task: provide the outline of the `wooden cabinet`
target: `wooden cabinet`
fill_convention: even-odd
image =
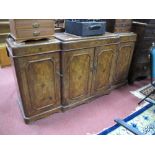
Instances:
[[[136,35],[133,33],[121,33],[120,36],[120,44],[119,44],[116,58],[115,63],[115,69],[114,69],[115,71],[113,77],[113,87],[115,88],[125,84],[128,82],[128,75],[131,62],[134,48],[134,46],[136,39]]]
[[[81,37],[64,33],[58,33],[54,36],[58,39],[43,40],[39,41],[32,41],[20,43],[15,42],[12,38],[7,38],[7,46],[10,56],[11,56],[17,84],[20,104],[23,114],[26,123],[42,118],[56,112],[60,112],[79,105],[99,96],[110,93],[111,89],[126,83],[127,81],[128,72],[132,56],[136,35],[132,33],[118,34],[107,33],[103,36],[85,37]]]
[[[7,39],[8,44],[8,48],[9,52],[13,59],[16,76],[19,90],[20,102],[22,109],[23,109],[25,121],[28,122],[48,115],[54,112],[56,112],[60,111],[61,106],[60,87],[60,74],[59,76],[60,68],[60,55],[58,49],[59,51],[59,43],[57,40],[53,40],[49,41],[49,44],[46,42],[41,41],[38,46],[36,43],[30,43],[18,44],[14,45],[15,41]],[[29,54],[25,54],[22,52],[24,52],[28,53],[29,50]]]
[[[62,53],[61,51],[62,59],[62,99],[63,109],[73,107],[82,103],[94,97],[109,93],[111,88],[112,77],[112,73],[114,70],[115,57],[116,57],[119,36],[115,34],[115,35],[110,33],[103,36],[97,37],[92,37],[82,38],[71,35],[65,33],[61,33],[56,35],[56,37],[61,40],[62,48]]]

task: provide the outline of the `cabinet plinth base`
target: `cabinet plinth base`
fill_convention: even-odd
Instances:
[[[128,83],[128,80],[126,80],[121,82],[120,82],[116,84],[112,85],[112,89],[115,89],[125,85]]]
[[[61,112],[61,106],[58,107],[54,109],[50,110],[47,111],[33,116],[28,117],[25,115],[23,107],[21,102],[18,100],[18,103],[23,117],[24,121],[26,124],[30,124],[30,123],[38,120],[46,117],[51,115],[52,114],[56,113]]]

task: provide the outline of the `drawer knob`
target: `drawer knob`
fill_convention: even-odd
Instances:
[[[147,70],[147,66],[144,66],[143,69],[146,70]]]
[[[38,23],[34,23],[32,24],[33,28],[39,28],[40,24]]]
[[[33,36],[39,36],[40,34],[40,32],[36,31],[34,33],[33,31]]]

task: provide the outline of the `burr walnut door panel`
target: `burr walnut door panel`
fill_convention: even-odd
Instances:
[[[19,81],[20,83],[21,94],[23,102],[25,113],[29,116],[36,114],[38,114],[45,111],[52,110],[53,108],[57,108],[60,104],[60,78],[58,74],[56,73],[59,73],[59,60],[59,54],[57,53],[53,53],[51,54],[46,54],[38,56],[34,56],[19,58],[18,60],[19,66],[19,72],[20,72],[19,76],[21,81]]]
[[[121,43],[118,51],[117,56],[115,70],[114,78],[114,82],[117,82],[115,83],[120,82],[126,80],[128,75],[130,65],[133,53],[134,45],[134,43],[130,42],[132,43]]]
[[[97,94],[99,95],[103,93],[108,89],[110,88],[112,80],[112,74],[114,70],[114,62],[116,54],[117,46],[115,45],[107,45],[109,46],[97,47],[95,50],[94,67],[93,81],[92,90],[92,94],[97,95]]]
[[[85,49],[73,51],[65,52],[62,53],[62,58],[63,84],[63,104],[66,105],[75,103],[73,104],[75,104],[89,97],[90,97],[91,88],[92,76],[93,67],[94,49],[92,48],[90,49]]]

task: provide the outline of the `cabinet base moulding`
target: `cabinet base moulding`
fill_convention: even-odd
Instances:
[[[52,115],[50,114],[58,113],[62,111],[61,109],[62,107],[61,106],[51,110],[45,111],[47,112],[40,113],[36,115],[30,116],[29,117],[25,115],[24,110],[22,104],[23,103],[19,100],[17,101],[21,111],[22,115],[23,118],[25,123],[28,124],[32,123],[33,122],[41,119],[47,117]]]
[[[81,101],[77,102],[76,101],[73,105],[73,103],[68,105],[63,105],[62,107],[62,111],[64,111],[64,112],[70,109],[74,108],[83,104],[86,104],[98,98],[98,97],[102,97],[101,96],[110,94],[111,90],[106,90],[103,94],[92,96]]]
[[[125,81],[112,85],[111,89],[115,89],[125,85],[128,83],[128,80]]]

